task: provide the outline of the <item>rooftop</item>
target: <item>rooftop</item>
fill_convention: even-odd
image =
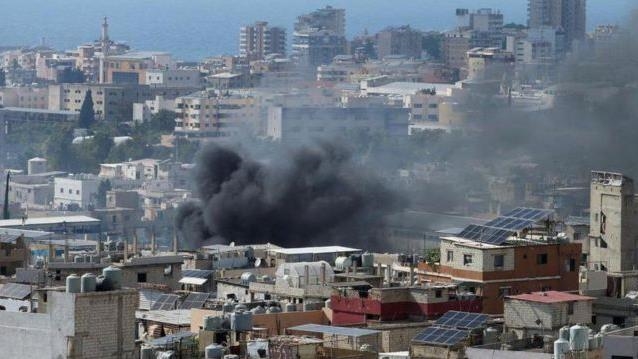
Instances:
[[[92,217],[79,215],[80,216],[62,216],[40,217],[21,219],[14,219],[0,220],[0,228],[5,227],[33,226],[42,225],[46,225],[61,224],[65,223],[74,224],[86,223],[91,224],[99,224],[100,220]]]
[[[334,326],[314,324],[305,324],[287,328],[289,329],[287,330],[298,331],[327,334],[334,335],[338,335],[355,337],[359,337],[369,335],[376,335],[380,333],[380,331],[367,329]]]
[[[452,84],[431,83],[413,82],[393,82],[388,84],[376,87],[369,87],[366,91],[370,94],[387,94],[410,95],[414,95],[421,91],[426,90],[434,89],[437,94],[442,94],[448,91],[448,90],[456,87],[456,85]]]
[[[129,59],[138,60],[149,59],[156,56],[167,56],[171,54],[167,52],[149,51],[130,51],[132,52],[127,52],[123,54],[119,55],[108,56],[108,59],[117,59],[124,60]]]
[[[54,114],[72,116],[79,116],[79,113],[74,111],[53,110],[43,109],[30,108],[18,107],[4,107],[0,109],[0,111],[15,112],[35,113],[38,114]]]
[[[270,252],[288,255],[307,254],[311,253],[316,254],[332,253],[353,252],[358,252],[362,251],[359,249],[341,246],[321,246],[317,247],[309,247],[287,248],[279,248],[269,249]]]
[[[564,292],[554,291],[546,291],[544,292],[535,292],[522,294],[518,295],[508,296],[508,299],[520,300],[533,302],[544,303],[557,303],[579,301],[593,300],[596,298],[585,296]]]
[[[171,324],[181,326],[190,326],[191,316],[191,309],[177,309],[175,310],[162,310],[140,311],[136,311],[136,319],[151,321],[167,324]]]

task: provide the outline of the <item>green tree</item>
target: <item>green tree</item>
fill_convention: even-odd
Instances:
[[[45,156],[48,160],[51,168],[58,170],[71,170],[75,160],[75,154],[72,147],[73,133],[73,128],[68,124],[62,124],[51,131],[50,136],[46,139],[44,147]]]
[[[4,69],[0,68],[0,87],[2,87],[6,86],[6,77]]]
[[[83,128],[89,129],[95,122],[95,117],[94,106],[92,98],[91,89],[87,90],[87,91],[80,110],[79,120],[78,127]]]

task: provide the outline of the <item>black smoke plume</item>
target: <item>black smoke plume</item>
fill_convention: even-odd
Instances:
[[[321,143],[316,145],[297,148],[283,158],[270,160],[266,163],[256,161],[234,149],[213,145],[203,149],[198,158],[195,170],[195,180],[200,201],[187,203],[180,207],[176,219],[176,225],[182,236],[190,245],[195,247],[214,238],[227,242],[233,241],[238,244],[271,243],[287,247],[334,244],[374,246],[379,241],[383,216],[395,209],[398,202],[396,196],[373,175],[352,163],[349,152],[339,145],[327,143]]]

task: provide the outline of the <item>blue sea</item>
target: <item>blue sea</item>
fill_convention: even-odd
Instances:
[[[325,1],[303,0],[64,0],[0,0],[0,46],[18,45],[29,46],[40,44],[43,38],[47,45],[60,49],[73,49],[79,44],[99,38],[101,17],[109,17],[111,39],[128,42],[132,48],[140,50],[159,50],[172,52],[177,59],[196,60],[208,56],[220,54],[233,54],[237,52],[239,26],[261,20],[291,29],[297,16],[327,5],[346,9],[347,32],[350,38],[366,30],[372,33],[390,25],[409,25],[420,30],[445,30],[455,27],[454,10],[459,7],[472,9],[483,8],[499,9],[505,15],[505,22],[526,23],[527,0],[341,0]],[[622,23],[636,4],[637,0],[588,0],[588,28],[605,23]]]

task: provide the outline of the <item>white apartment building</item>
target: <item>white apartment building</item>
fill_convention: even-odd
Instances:
[[[57,208],[64,208],[69,209],[76,208],[85,209],[92,205],[95,205],[98,188],[100,181],[98,177],[91,175],[76,175],[74,176],[54,178],[54,206]]]
[[[162,96],[156,96],[155,99],[151,100],[144,101],[143,103],[133,103],[133,121],[140,123],[150,121],[152,116],[162,110],[173,111],[175,104],[175,100],[171,99],[166,99]]]
[[[153,69],[151,70],[147,70],[145,74],[145,84],[146,84],[152,87],[162,87],[181,88],[179,87],[193,88],[200,87],[201,83],[201,75],[199,69]]]

